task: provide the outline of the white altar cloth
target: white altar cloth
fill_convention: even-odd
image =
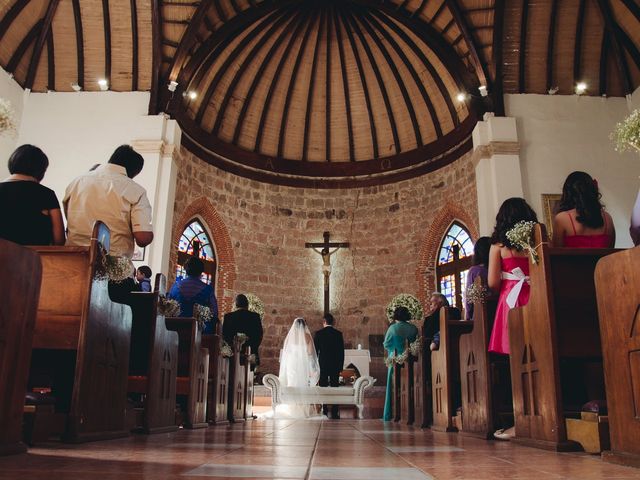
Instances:
[[[353,364],[358,370],[361,377],[369,377],[370,368],[369,367],[371,359],[369,350],[345,349],[344,367],[342,368],[347,368],[348,365]]]

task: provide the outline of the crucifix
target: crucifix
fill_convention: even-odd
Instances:
[[[330,307],[329,279],[331,272],[331,262],[330,258],[339,248],[349,248],[349,242],[330,242],[330,233],[326,230],[323,234],[324,242],[305,242],[305,248],[312,248],[314,252],[320,254],[323,260],[322,271],[324,279],[324,314],[329,313]]]

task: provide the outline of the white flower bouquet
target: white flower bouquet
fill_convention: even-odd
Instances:
[[[15,114],[12,107],[10,102],[4,99],[0,98],[0,135],[9,134],[15,134],[16,130],[16,127],[14,119]]]
[[[240,345],[244,345],[248,339],[249,338],[246,334],[242,333],[238,333],[237,335],[236,333],[236,338],[240,341]]]
[[[411,356],[415,357],[419,357],[422,351],[422,337],[419,335],[413,343],[410,343],[409,348],[409,352]]]
[[[193,314],[196,319],[201,322],[207,322],[212,320],[213,316],[211,309],[207,306],[201,305],[196,303],[193,308]]]
[[[260,298],[253,294],[249,293],[250,294],[246,294],[249,304],[248,310],[256,313],[263,319],[265,312],[265,308],[263,303]]]
[[[466,302],[475,304],[476,303],[484,304],[490,296],[491,292],[486,286],[482,285],[471,284],[466,291]]]
[[[406,307],[410,311],[412,323],[413,322],[421,321],[423,317],[423,312],[422,305],[416,297],[410,294],[402,293],[394,296],[386,308],[386,312],[389,323],[393,323],[393,314],[396,308],[400,306]]]
[[[622,122],[618,123],[609,138],[615,142],[615,150],[620,153],[628,151],[633,151],[640,152],[640,110],[636,109]]]
[[[537,222],[529,221],[519,221],[513,228],[506,232],[506,236],[516,250],[528,252],[531,259],[534,264],[538,263],[539,259],[538,255],[533,244],[533,230]]]
[[[176,317],[180,315],[181,311],[181,307],[178,301],[172,299],[168,299],[162,296],[159,303],[159,313],[166,317]]]
[[[233,355],[233,351],[231,347],[227,343],[223,341],[220,352],[223,357],[228,358],[232,357]]]
[[[103,255],[99,266],[96,270],[96,277],[100,279],[106,279],[115,283],[120,283],[129,278],[132,278],[135,268],[130,258],[122,256]]]

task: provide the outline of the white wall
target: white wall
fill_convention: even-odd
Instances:
[[[628,247],[633,246],[628,232],[630,214],[640,183],[640,156],[630,153],[622,155],[615,152],[609,136],[615,125],[629,114],[633,103],[640,103],[640,94],[636,93],[630,102],[623,98],[606,98],[551,95],[505,95],[505,108],[507,116],[516,118],[519,139],[523,190],[526,198],[543,221],[541,194],[546,193],[561,193],[563,182],[568,174],[576,170],[585,171],[597,179],[607,209],[613,218],[617,233],[616,247]]]
[[[14,121],[19,132],[23,112],[23,102],[24,94],[22,89],[18,83],[8,74],[4,70],[0,68],[0,98],[9,101],[15,113]],[[17,145],[18,138],[17,131],[13,135],[7,134],[0,136],[0,180],[5,178],[9,174],[7,166],[7,162],[9,157]]]
[[[61,202],[67,185],[73,178],[87,171],[96,163],[106,163],[116,147],[122,144],[133,144],[145,159],[145,169],[134,179],[145,188],[154,211],[154,243],[147,248],[144,263],[150,265],[153,271],[167,273],[168,263],[168,246],[164,229],[172,224],[173,212],[172,181],[175,185],[175,164],[171,153],[164,153],[167,145],[179,144],[180,133],[175,122],[167,119],[164,115],[147,116],[149,92],[95,92],[53,93],[30,93],[25,98],[23,115],[17,144],[31,143],[41,148],[49,156],[50,165],[42,183],[54,190]]]

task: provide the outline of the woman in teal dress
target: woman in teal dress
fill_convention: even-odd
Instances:
[[[395,322],[388,328],[383,345],[387,352],[388,356],[393,355],[399,355],[404,352],[406,340],[411,343],[415,341],[418,334],[418,330],[416,326],[407,322],[412,318],[409,311],[406,307],[400,306],[394,310],[393,319]],[[392,416],[393,366],[388,367],[387,384],[383,420],[388,421],[392,420]]]

